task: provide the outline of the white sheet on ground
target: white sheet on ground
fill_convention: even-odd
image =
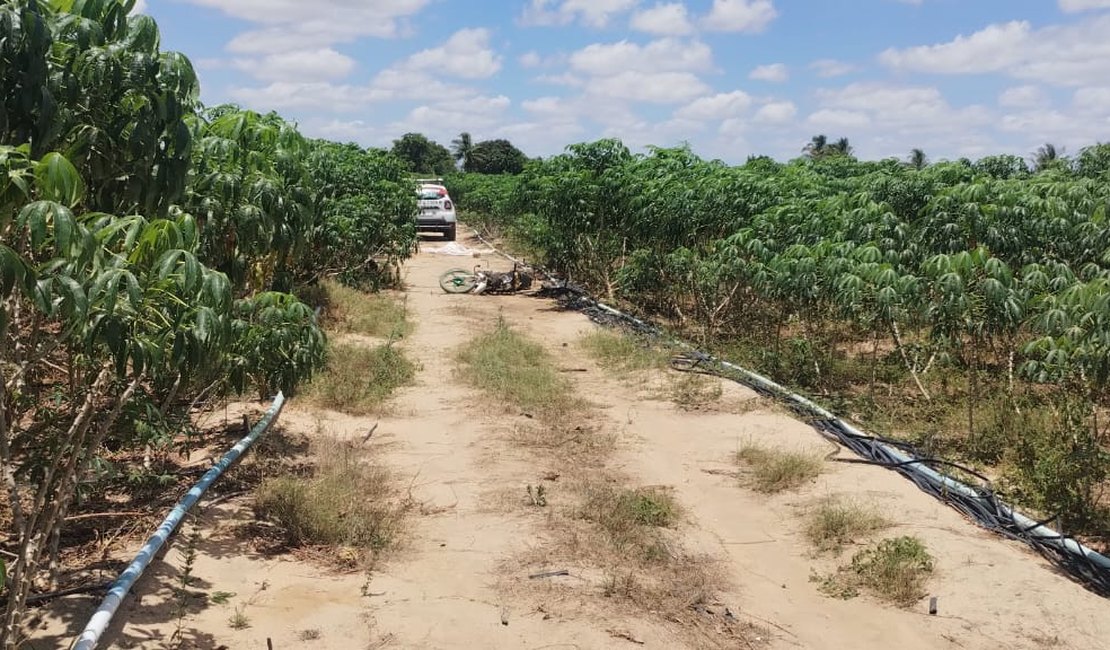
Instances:
[[[465,256],[486,255],[494,253],[493,249],[487,250],[470,249],[456,242],[450,242],[443,246],[437,248],[423,249],[428,253],[457,256]]]

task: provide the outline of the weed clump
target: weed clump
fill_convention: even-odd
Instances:
[[[413,382],[417,371],[416,365],[408,359],[400,348],[389,344],[370,348],[357,345],[337,344],[332,347],[326,369],[309,384],[307,398],[320,406],[353,415],[363,415],[379,412],[396,390]]]
[[[850,598],[858,595],[860,588],[866,589],[879,598],[902,607],[908,607],[926,595],[925,585],[934,568],[934,562],[923,543],[917,537],[904,536],[881,541],[875,546],[856,553],[848,566],[840,568],[835,575],[813,578],[821,583],[821,591],[829,595],[842,598]]]
[[[823,470],[823,464],[821,458],[809,453],[778,450],[749,443],[737,452],[737,461],[750,470],[752,487],[757,491],[764,493],[776,493],[797,488],[817,478]]]
[[[255,507],[259,516],[276,522],[284,531],[288,542],[295,546],[333,546],[367,552],[382,551],[394,546],[401,530],[405,508],[398,498],[392,475],[385,469],[365,461],[357,449],[350,444],[333,438],[328,438],[314,444],[314,455],[319,462],[309,476],[280,476],[269,479],[259,487]]]
[[[834,498],[821,500],[808,514],[803,533],[809,543],[820,552],[839,552],[843,547],[877,531],[890,526],[892,523],[872,508]]]
[[[599,329],[582,338],[580,342],[585,351],[602,365],[607,368],[623,371],[642,371],[667,367],[669,358],[667,354],[645,338],[622,333]]]
[[[569,411],[581,406],[581,401],[574,397],[571,383],[559,374],[550,357],[543,347],[510,328],[503,318],[499,318],[493,330],[478,336],[463,347],[457,356],[463,378],[495,399],[520,409],[539,418],[552,421],[565,418]]]
[[[348,287],[333,280],[322,280],[317,293],[323,293],[318,298],[326,308],[325,314],[327,327],[335,331],[353,333],[372,337],[392,339],[401,338],[411,333],[413,326],[409,320],[405,304],[387,294],[377,293],[368,293]]]

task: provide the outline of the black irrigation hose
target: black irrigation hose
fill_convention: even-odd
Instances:
[[[736,371],[709,355],[684,344],[688,352],[671,363],[676,369],[711,374],[742,384],[762,395],[782,401],[823,436],[848,448],[861,458],[844,461],[874,465],[893,470],[914,483],[920,489],[952,507],[981,527],[1029,546],[1067,575],[1098,595],[1110,598],[1110,560],[1085,548],[1073,537],[1061,533],[1044,534],[1043,524],[1056,519],[1058,514],[1044,522],[1020,523],[1019,518],[1029,520],[1000,500],[989,479],[972,469],[953,462],[921,455],[913,446],[904,442],[860,433],[849,429],[847,424],[827,411],[771,382],[764,384]],[[665,334],[655,325],[603,305],[590,297],[587,291],[568,282],[547,286],[535,295],[542,297],[559,299],[564,308],[581,312],[598,324],[617,327],[655,338],[666,338]],[[936,468],[954,469],[979,481],[975,485]],[[907,458],[898,458],[893,450],[901,451]]]
[[[672,367],[678,370],[716,375],[742,384],[762,395],[787,402],[792,411],[806,421],[825,437],[843,445],[861,458],[842,461],[880,466],[897,472],[914,483],[920,489],[952,507],[977,524],[1006,538],[1025,543],[1057,567],[1095,593],[1110,598],[1110,569],[1097,563],[1085,554],[1073,552],[1064,541],[1080,543],[1071,536],[1060,534],[1055,536],[1033,535],[1032,531],[1057,518],[1024,526],[1018,523],[1014,509],[1001,501],[988,478],[970,468],[958,463],[921,455],[913,446],[902,441],[856,433],[846,429],[842,420],[817,412],[783,393],[741,377],[704,352],[692,351],[672,361]],[[658,338],[665,335],[658,328],[639,319],[603,309],[581,291],[563,302],[569,308],[581,311],[599,324],[617,326],[644,335]],[[956,490],[913,469],[917,466],[925,466],[951,480],[963,483],[971,494]],[[974,478],[978,483],[969,483],[939,468],[946,468]],[[910,457],[907,461],[892,455],[889,448],[896,448]]]

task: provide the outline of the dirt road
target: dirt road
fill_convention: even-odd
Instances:
[[[207,511],[193,573],[205,588],[236,595],[225,605],[213,604],[186,617],[186,648],[265,648],[268,637],[276,648],[650,648],[711,647],[956,649],[1035,648],[1110,649],[1110,604],[1057,574],[1037,556],[978,529],[892,473],[877,468],[833,463],[813,485],[777,496],[759,495],[737,484],[732,456],[744,441],[824,453],[829,448],[811,429],[775,408],[749,401],[755,396],[729,383],[720,408],[682,411],[641,382],[633,383],[602,369],[583,353],[577,341],[595,327],[580,314],[556,311],[549,302],[523,297],[446,296],[436,284],[441,271],[474,261],[424,252],[407,264],[407,303],[416,328],[403,347],[421,366],[417,384],[402,391],[389,418],[357,418],[305,409],[293,401],[280,420],[285,429],[312,435],[318,430],[359,438],[377,421],[373,453],[397,472],[416,507],[401,552],[369,575],[336,575],[306,561],[268,558],[244,550],[229,531],[249,511],[234,500]],[[700,638],[648,611],[612,606],[601,593],[600,577],[576,569],[568,576],[534,580],[527,576],[546,568],[533,552],[551,541],[546,515],[521,505],[525,487],[560,464],[508,444],[509,420],[456,377],[453,351],[500,316],[544,345],[572,375],[577,392],[596,404],[597,426],[617,438],[606,468],[633,484],[671,486],[685,513],[679,529],[685,544],[715,559],[723,577],[715,599],[742,620],[758,626],[744,643]],[[800,514],[818,498],[841,494],[874,502],[898,525],[889,534],[913,534],[925,541],[937,564],[928,591],[939,599],[939,615],[928,616],[924,603],[902,610],[865,596],[843,601],[822,595],[810,575],[828,573],[845,560],[815,556],[802,539]],[[111,638],[115,647],[161,647],[178,624],[171,613],[171,585],[181,566],[181,553],[172,550],[140,587],[141,599],[125,606]],[[241,613],[245,628],[233,629],[228,620]]]

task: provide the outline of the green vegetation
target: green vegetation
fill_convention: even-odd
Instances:
[[[325,325],[333,332],[346,332],[384,339],[402,338],[412,332],[413,324],[409,322],[405,303],[385,294],[369,294],[332,280],[326,280],[319,283],[323,293],[321,301],[325,307],[326,317]]]
[[[421,175],[443,175],[455,170],[455,166],[452,153],[445,147],[418,133],[406,133],[399,139],[393,142],[391,153],[405,164],[408,171]]]
[[[751,486],[757,491],[764,493],[775,493],[798,488],[817,478],[823,470],[823,463],[821,458],[810,453],[775,449],[748,443],[737,452],[737,460],[750,471]]]
[[[854,543],[867,536],[892,524],[873,508],[836,498],[828,498],[819,502],[807,513],[803,532],[808,542],[820,552],[840,552],[845,545]]]
[[[186,56],[161,50],[158,26],[148,15],[131,15],[135,0],[84,0],[77,2],[7,1],[0,3],[0,244],[0,464],[6,475],[12,556],[5,558],[4,610],[0,616],[0,648],[14,648],[22,643],[26,597],[32,585],[53,583],[67,519],[78,493],[97,494],[111,477],[133,473],[130,463],[160,461],[191,439],[190,406],[243,393],[269,398],[279,389],[291,395],[323,365],[326,343],[311,309],[289,291],[329,276],[359,286],[376,286],[386,269],[409,255],[415,240],[415,199],[402,162],[388,153],[308,139],[276,113],[261,114],[231,106],[202,107],[197,76]]]
[[[823,577],[815,577],[824,593],[835,597],[850,598],[858,594],[860,588],[866,589],[881,599],[903,607],[911,606],[926,595],[925,585],[933,570],[933,559],[922,542],[916,537],[904,536],[884,540],[873,547],[858,552],[848,566],[840,568],[836,574]]]
[[[255,506],[259,516],[272,520],[282,527],[290,544],[298,546],[313,546],[322,545],[351,548],[358,553],[357,562],[370,562],[376,554],[395,546],[402,529],[405,510],[398,496],[392,475],[386,470],[367,461],[353,443],[326,437],[315,442],[312,451],[317,463],[307,476],[279,476],[268,479],[259,488]]]
[[[234,630],[243,630],[250,627],[250,620],[243,609],[244,608],[236,607],[232,615],[228,620],[229,627]]]
[[[648,339],[610,330],[596,329],[581,339],[581,344],[588,354],[594,358],[605,367],[624,372],[633,372],[667,368],[670,356]]]
[[[308,386],[307,398],[319,406],[353,415],[379,413],[398,388],[412,384],[417,372],[415,364],[406,357],[402,349],[392,344],[386,344],[373,347],[350,344],[336,344],[331,347],[327,364],[323,372],[317,375]]]
[[[473,385],[495,399],[542,419],[565,418],[569,411],[580,407],[581,401],[574,395],[569,381],[559,374],[550,357],[543,347],[510,328],[503,318],[499,318],[492,330],[475,338],[464,346],[457,355],[462,376]]]
[[[1110,528],[1106,505],[1097,498],[1110,472],[1106,420],[1095,415],[1110,405],[1110,226],[1102,214],[1110,194],[1110,144],[1092,144],[1069,160],[1048,144],[1039,150],[1032,168],[1019,156],[931,162],[922,150],[911,151],[908,160],[857,161],[847,140],[816,136],[798,159],[783,164],[761,156],[738,166],[702,159],[686,148],[657,148],[639,156],[614,139],[571,145],[564,154],[529,163],[519,176],[459,175],[448,180],[464,217],[487,230],[503,233],[549,267],[591,288],[596,293],[666,322],[675,329],[859,419],[882,435],[904,437],[952,459],[993,466],[1018,501],[1047,515],[1062,511],[1066,533],[1104,535]]]
[[[679,517],[679,505],[669,491],[659,488],[628,489],[605,483],[591,483],[584,486],[583,501],[577,513],[578,517],[594,524],[602,535],[602,546],[610,551],[637,557],[644,561],[661,562],[671,559],[656,529],[675,525]]]

